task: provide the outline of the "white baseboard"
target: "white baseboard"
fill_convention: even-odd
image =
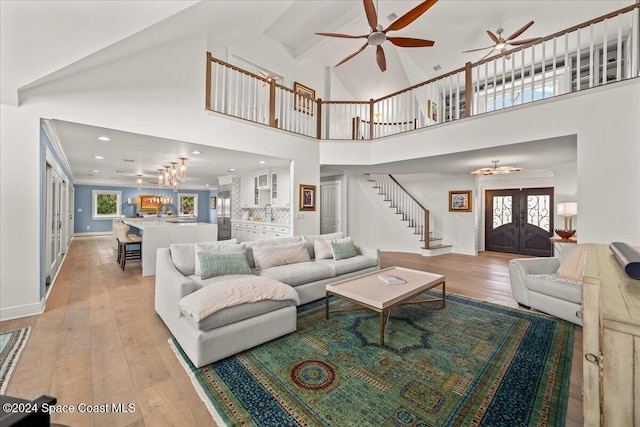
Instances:
[[[42,314],[44,310],[45,306],[45,300],[44,298],[38,303],[28,304],[17,306],[12,307],[8,307],[0,309],[0,321],[2,321]]]
[[[418,247],[414,248],[407,248],[387,247],[381,247],[379,250],[382,252],[393,252],[408,253],[421,254],[421,248]]]
[[[102,232],[88,232],[74,233],[74,237],[77,236],[77,237],[88,236],[95,236],[108,235],[112,235],[113,233],[109,231],[106,231]]]

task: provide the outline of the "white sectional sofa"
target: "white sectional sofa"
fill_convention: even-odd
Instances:
[[[325,286],[330,283],[379,269],[379,250],[354,246],[356,252],[343,259],[326,258],[317,260],[315,248],[324,245],[323,253],[317,257],[326,257],[326,246],[331,242],[345,242],[341,232],[327,235],[297,236],[240,243],[234,240],[208,244],[179,244],[157,250],[155,302],[155,309],[195,366],[199,367],[292,332],[296,330],[296,305],[302,304],[326,297]],[[276,280],[296,290],[293,298],[282,300],[262,300],[228,307],[202,318],[194,318],[185,310],[183,298],[196,292],[204,295],[206,287],[224,282],[250,280],[257,277]],[[198,252],[205,252],[208,248],[214,252],[237,252],[244,253],[249,269],[241,274],[227,274],[205,278],[196,260]],[[189,300],[198,300],[192,296]]]

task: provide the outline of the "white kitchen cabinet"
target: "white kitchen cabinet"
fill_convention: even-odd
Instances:
[[[291,191],[290,184],[290,173],[289,168],[278,170],[277,176],[278,182],[278,187],[277,202],[273,203],[274,205],[286,207],[290,207],[290,195]]]
[[[240,196],[242,208],[258,206],[255,200],[255,185],[254,176],[242,176],[241,179],[241,192]]]
[[[290,199],[289,176],[290,176],[289,169],[282,169],[271,172],[271,202],[273,206],[288,207],[290,203]]]
[[[239,242],[252,241],[256,241],[280,237],[286,237],[290,236],[290,227],[285,225],[265,223],[266,222],[238,221],[234,221],[232,224],[232,237],[236,238]]]

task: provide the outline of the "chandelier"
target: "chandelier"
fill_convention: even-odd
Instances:
[[[491,167],[481,168],[471,172],[472,175],[481,176],[487,175],[506,174],[513,172],[518,172],[523,170],[523,167],[506,166],[498,166],[499,160],[492,161],[493,165],[495,166]]]
[[[170,162],[170,166],[165,164],[164,168],[158,169],[158,178],[157,185],[160,187],[172,187],[173,191],[177,191],[178,181],[185,182],[186,180],[186,166],[185,161],[188,159],[184,157],[180,157],[180,162]],[[137,174],[137,186],[138,190],[142,190],[143,174]],[[177,166],[179,163],[179,170]]]

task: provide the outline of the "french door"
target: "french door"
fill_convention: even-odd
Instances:
[[[485,192],[485,250],[537,256],[552,256],[552,245],[549,238],[553,235],[553,188],[529,188],[525,189],[491,190]]]

